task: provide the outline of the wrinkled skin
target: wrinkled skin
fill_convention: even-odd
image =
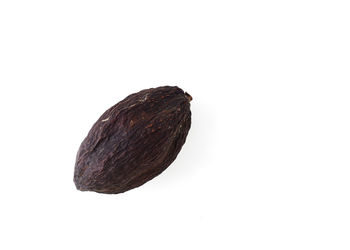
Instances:
[[[81,145],[78,152],[75,166],[74,181],[77,188],[82,191],[91,191],[114,194],[124,192],[137,187],[145,183],[161,173],[174,161],[185,142],[191,123],[190,102],[192,98],[180,88],[167,86],[143,90],[129,96],[106,111],[93,126]]]

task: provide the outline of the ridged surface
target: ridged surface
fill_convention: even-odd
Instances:
[[[129,96],[106,111],[93,126],[81,145],[78,152],[75,166],[74,179],[77,189],[84,191],[92,191],[104,193],[121,193],[142,185],[161,173],[174,161],[185,142],[191,123],[190,101],[191,97],[178,87],[166,86],[144,90]]]

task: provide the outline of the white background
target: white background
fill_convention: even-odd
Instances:
[[[278,1],[164,1],[74,1],[29,1],[1,0],[0,5],[0,105],[1,112],[0,135],[1,168],[0,249],[280,249],[350,249],[350,72],[350,1],[312,1],[308,0]],[[193,122],[187,141],[175,162],[162,174],[144,186],[120,195],[107,195],[76,191],[73,181],[73,168],[78,147],[92,125],[105,110],[133,92],[163,85],[177,85],[194,96],[191,105]]]

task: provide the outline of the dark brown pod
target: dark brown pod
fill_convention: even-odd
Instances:
[[[161,173],[174,161],[185,142],[191,123],[191,115],[190,106],[191,96],[178,87],[167,86],[143,90],[129,96],[106,111],[93,126],[79,148],[75,165],[74,180],[77,189],[84,191],[92,191],[111,194],[121,193],[137,187],[145,183]]]

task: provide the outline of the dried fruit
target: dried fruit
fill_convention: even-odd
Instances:
[[[74,181],[77,188],[82,191],[93,191],[103,193],[121,193],[137,187],[145,183],[161,173],[174,161],[185,142],[191,123],[191,115],[190,106],[191,96],[178,87],[166,86],[144,90],[129,96],[106,111],[93,126],[81,145],[78,152],[75,166]]]

